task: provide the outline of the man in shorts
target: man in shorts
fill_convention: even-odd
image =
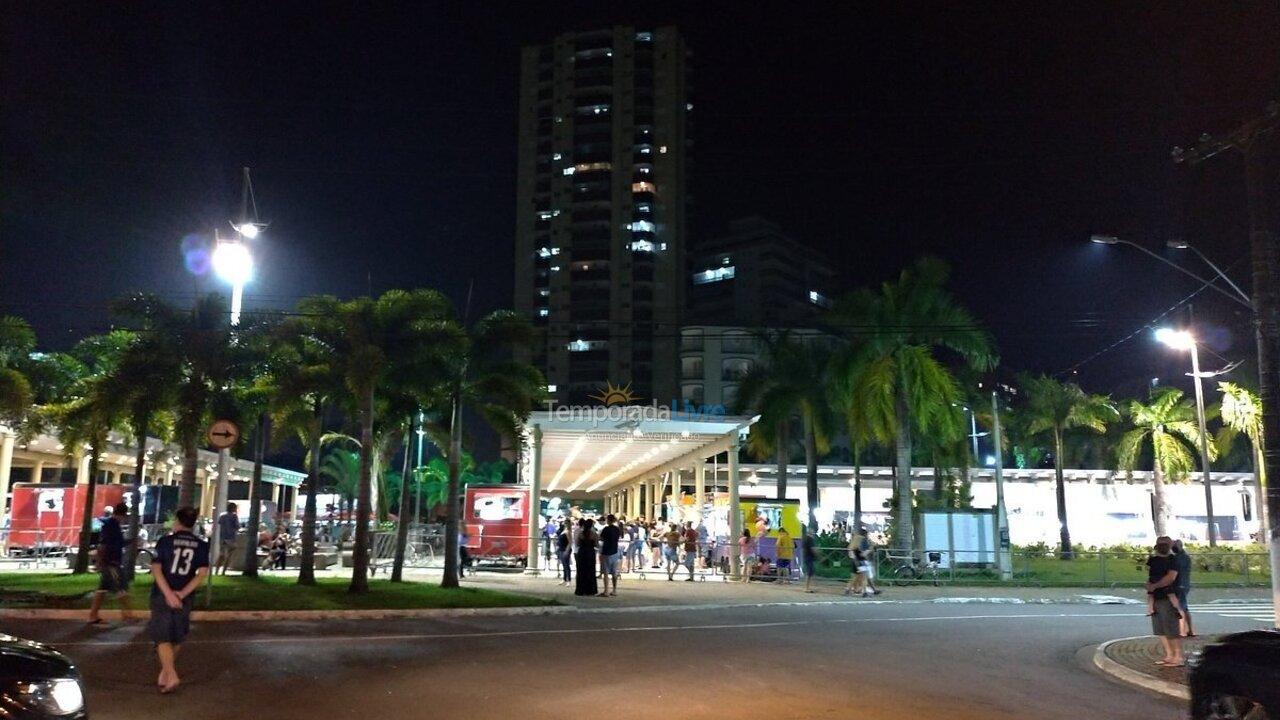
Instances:
[[[679,551],[683,535],[675,523],[669,523],[667,532],[663,534],[663,557],[666,564],[666,570],[669,582],[673,580],[679,561]]]
[[[219,535],[219,545],[217,555],[217,570],[220,574],[225,575],[231,562],[240,528],[240,521],[238,516],[236,503],[228,503],[226,510],[218,519]]]
[[[106,595],[111,592],[120,603],[124,611],[125,620],[129,619],[131,610],[128,589],[128,581],[122,568],[125,542],[122,523],[127,521],[127,510],[122,502],[112,508],[111,515],[102,521],[96,553],[96,562],[99,574],[99,585],[93,596],[88,620],[88,624],[93,625],[103,624],[104,620],[100,616],[100,610]]]
[[[209,572],[209,550],[207,542],[191,533],[197,518],[197,510],[187,505],[176,512],[173,532],[157,541],[151,568],[154,583],[150,599],[151,617],[148,627],[148,635],[155,644],[161,667],[158,683],[161,693],[168,693],[176,689],[180,681],[175,665],[179,647],[188,634],[194,594]]]
[[[618,526],[616,516],[610,513],[606,518],[606,526],[600,530],[600,553],[602,568],[603,588],[598,596],[615,596],[617,591],[619,572],[619,563],[621,558],[620,547],[621,530]],[[612,579],[612,590],[610,590],[610,579]]]
[[[695,564],[698,554],[699,540],[699,536],[693,522],[690,521],[685,523],[685,528],[683,536],[684,564],[688,570],[689,576],[686,580],[688,582],[694,582],[694,572]]]

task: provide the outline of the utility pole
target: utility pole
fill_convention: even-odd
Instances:
[[[1275,482],[1280,479],[1280,374],[1280,279],[1280,239],[1271,224],[1267,204],[1263,156],[1268,136],[1280,126],[1280,103],[1272,101],[1263,115],[1247,121],[1239,127],[1219,138],[1204,136],[1191,149],[1174,148],[1173,161],[1197,163],[1229,150],[1238,150],[1243,154],[1248,204],[1252,275],[1252,297],[1258,357],[1259,387],[1263,420],[1262,444],[1264,476],[1267,480],[1266,497],[1273,603],[1277,610],[1277,627],[1280,627],[1280,568],[1280,489]]]

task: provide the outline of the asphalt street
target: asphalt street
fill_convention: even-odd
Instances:
[[[205,622],[197,625],[179,660],[184,684],[174,696],[160,696],[154,686],[158,670],[140,624],[91,629],[66,620],[7,622],[4,631],[58,645],[78,662],[86,678],[92,717],[98,720],[147,718],[224,719],[265,714],[273,718],[559,718],[623,710],[630,717],[725,718],[1106,718],[1144,720],[1184,717],[1180,703],[1120,685],[1087,668],[1081,652],[1104,640],[1147,632],[1140,606],[961,604],[836,601],[813,604],[600,611],[541,616],[444,618],[430,620],[295,622]],[[1259,627],[1251,618],[1200,613],[1201,634]]]

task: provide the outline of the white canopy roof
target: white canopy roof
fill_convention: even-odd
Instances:
[[[714,414],[704,415],[668,414],[655,418],[650,408],[614,406],[600,409],[595,417],[556,411],[534,411],[526,424],[529,440],[534,441],[535,429],[541,433],[541,486],[544,493],[564,492],[577,495],[602,493],[637,480],[653,477],[669,470],[692,467],[698,461],[729,450],[745,435],[756,418]]]

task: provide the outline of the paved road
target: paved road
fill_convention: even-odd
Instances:
[[[1121,686],[1081,666],[1079,651],[1107,639],[1143,633],[1147,622],[1138,606],[875,603],[854,601],[802,605],[573,613],[553,616],[456,618],[420,621],[201,623],[181,657],[184,684],[177,696],[160,696],[153,687],[157,670],[139,625],[90,630],[74,623],[42,621],[8,623],[7,631],[57,644],[77,659],[86,675],[94,720],[176,717],[219,720],[253,714],[275,718],[561,718],[630,708],[629,717],[740,718],[1105,718],[1143,720],[1184,717],[1180,704]],[[1212,633],[1259,626],[1254,620],[1201,613],[1198,631]]]

